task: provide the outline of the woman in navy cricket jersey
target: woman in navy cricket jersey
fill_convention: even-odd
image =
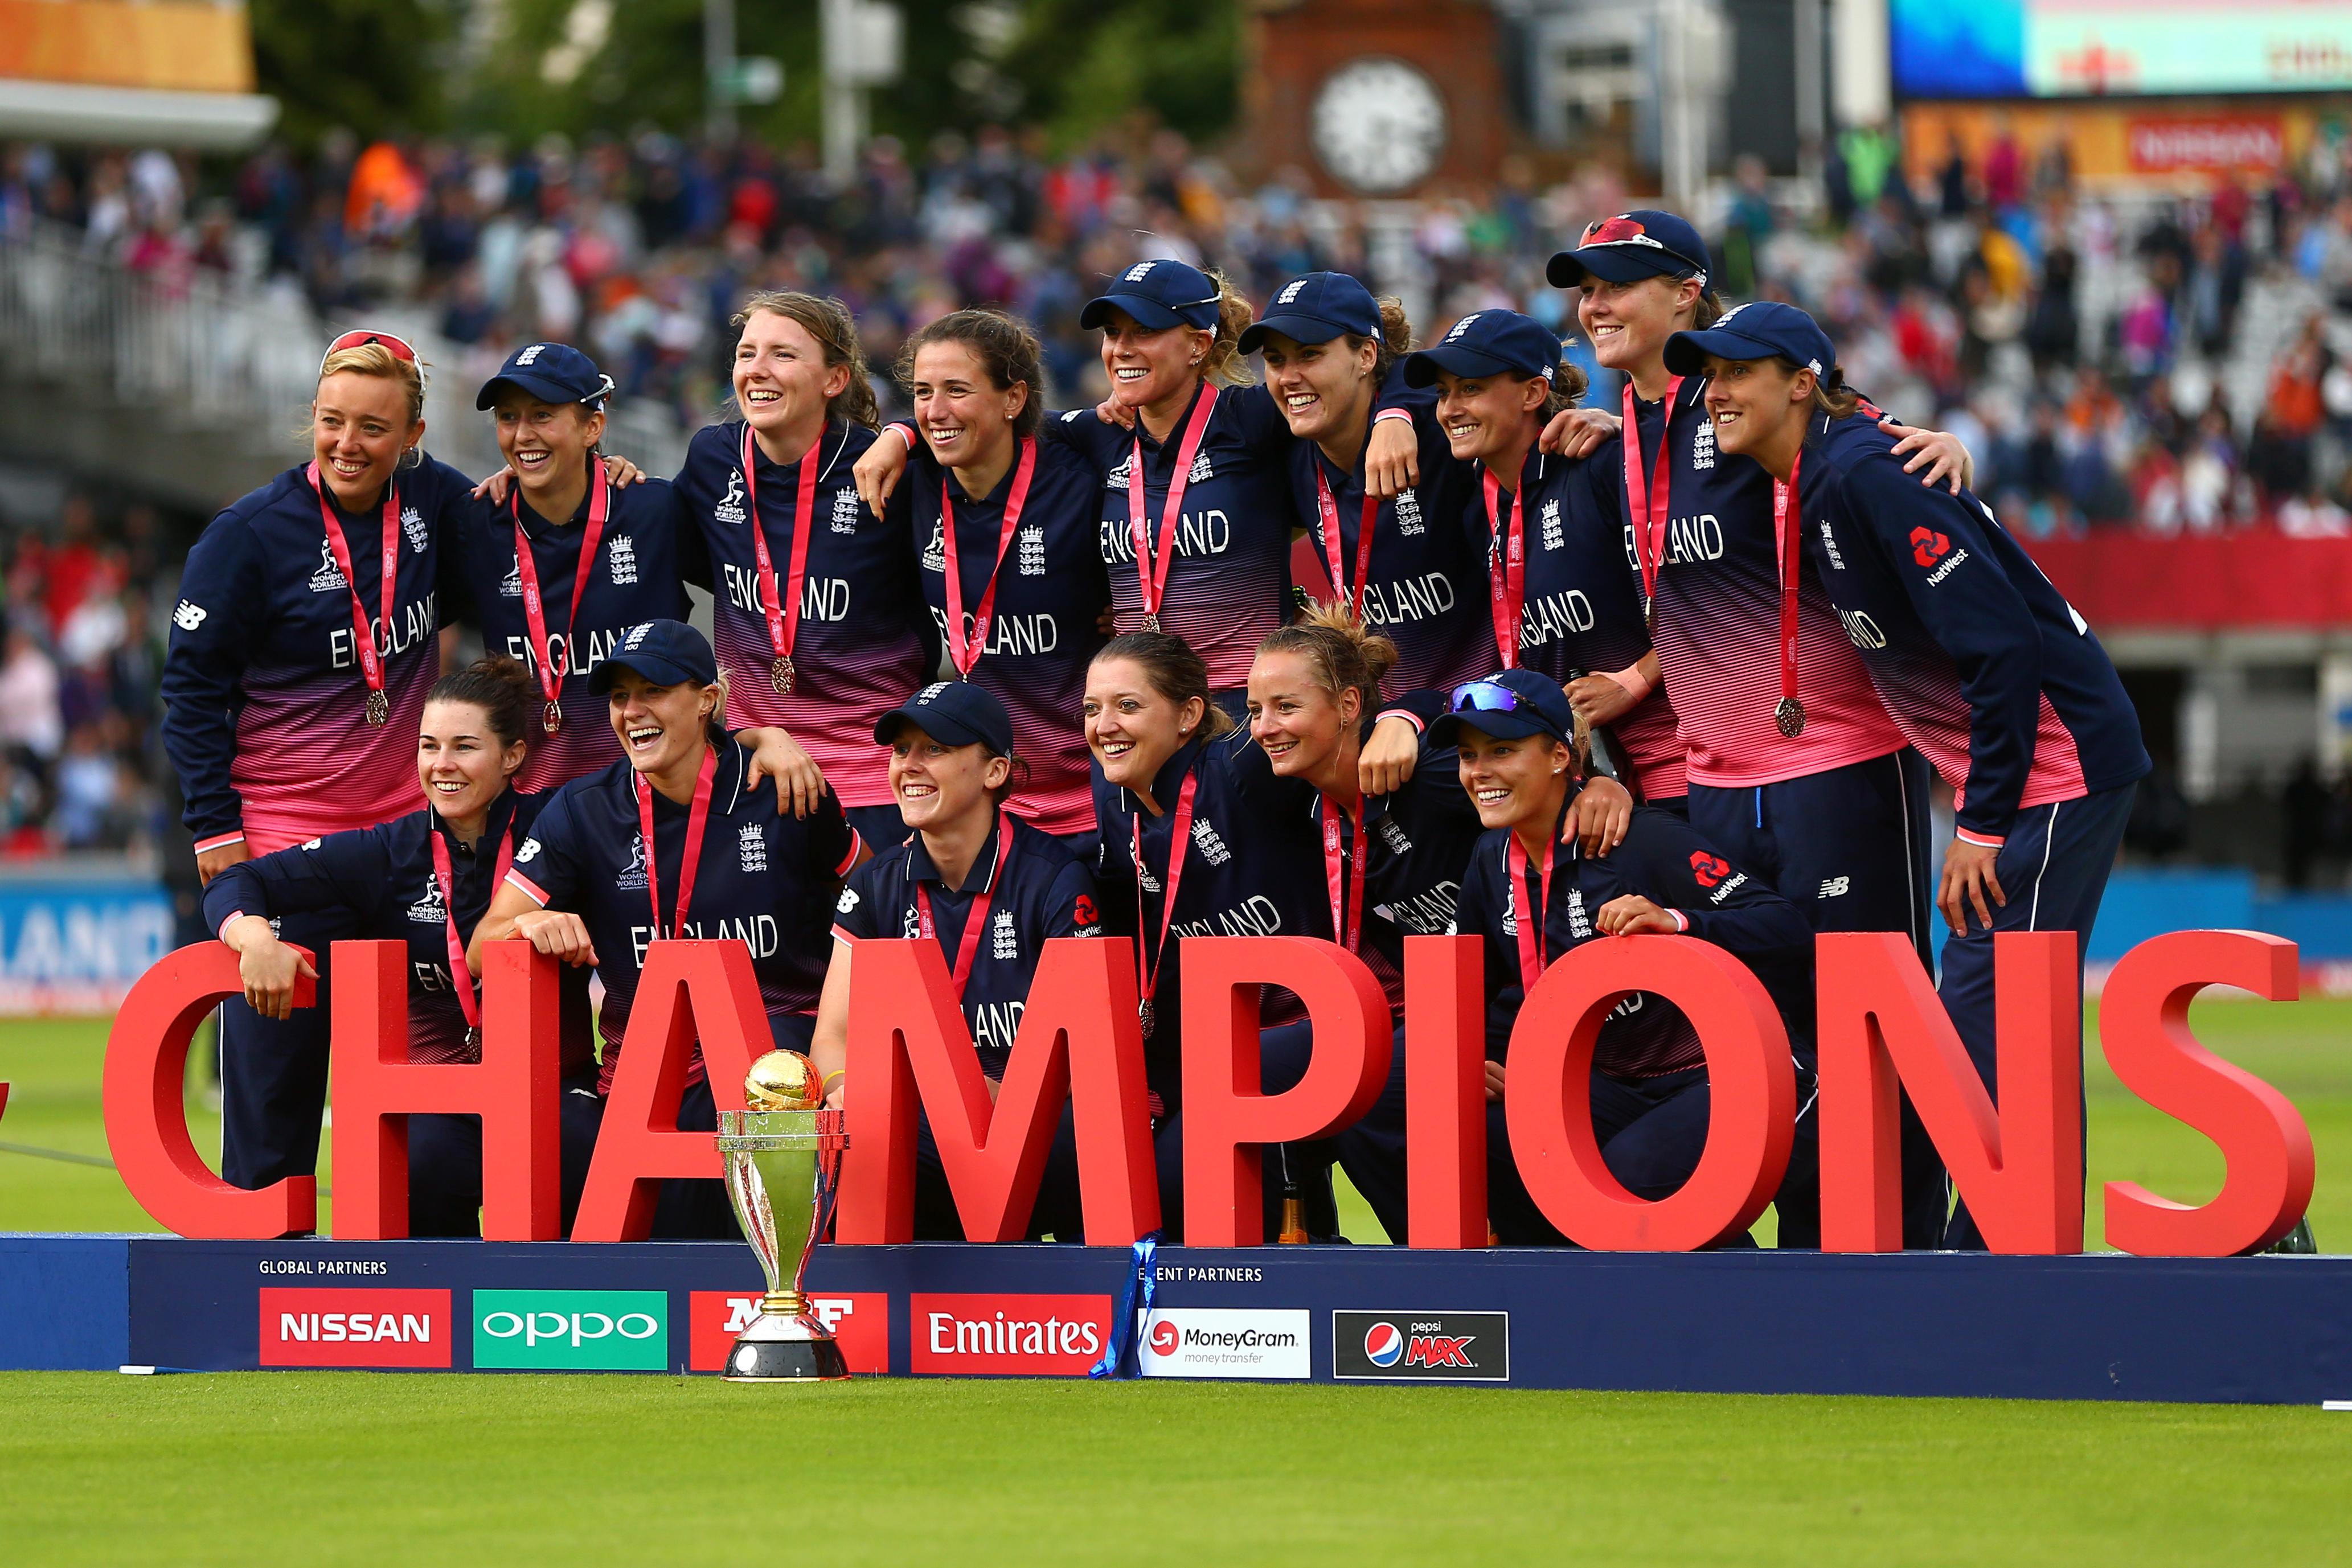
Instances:
[[[564,786],[544,806],[472,940],[467,958],[478,974],[484,944],[517,935],[572,965],[593,965],[604,987],[599,1092],[609,1092],[647,946],[656,938],[736,939],[749,949],[776,1046],[806,1051],[829,946],[825,914],[863,847],[830,796],[804,820],[780,811],[774,794],[751,785],[749,757],[725,740],[727,686],[702,634],[677,621],[657,621],[630,629],[590,676],[591,692],[605,698],[625,760]],[[656,1235],[731,1235],[733,1222],[719,1182],[668,1183],[655,1220]],[[715,1128],[714,1103],[698,1049],[678,1122],[688,1131]],[[566,1096],[566,1119],[599,1120],[603,1102]]]
[[[900,355],[899,377],[910,387],[920,443],[909,482],[896,490],[892,513],[919,549],[922,590],[958,679],[977,684],[1008,709],[1025,772],[1013,787],[1009,806],[1029,824],[1066,840],[1090,861],[1096,831],[1087,749],[1075,720],[1083,697],[1087,666],[1105,639],[1099,624],[1110,594],[1097,542],[1099,476],[1086,460],[1064,443],[1039,441],[1043,374],[1038,340],[1028,328],[993,310],[951,312],[916,331]]]
[[[462,612],[481,628],[486,644],[525,662],[539,691],[520,789],[545,790],[616,762],[622,754],[602,703],[587,691],[587,674],[629,626],[657,619],[685,619],[688,610],[685,583],[710,584],[700,532],[684,515],[669,482],[646,477],[625,486],[611,482],[598,455],[612,383],[584,353],[563,344],[533,344],[516,350],[478,394],[478,408],[494,410],[499,444],[509,464],[453,537]],[[802,756],[793,784],[810,805],[822,787],[816,769]]]
[[[336,340],[322,361],[311,419],[312,457],[221,511],[189,551],[161,682],[164,744],[179,781],[204,882],[240,861],[334,832],[366,827],[414,810],[417,798],[412,745],[437,666],[444,530],[471,504],[471,481],[423,454],[424,376],[413,348],[388,333],[357,331]],[[283,1019],[266,1019],[236,999],[223,1013],[223,1176],[249,1189],[314,1172],[327,1071],[328,977],[322,976],[317,1006]],[[283,936],[322,955],[346,930],[332,913],[288,918]]]
[[[1387,794],[1367,795],[1359,782],[1362,743],[1379,703],[1379,687],[1397,653],[1387,637],[1373,635],[1340,603],[1319,603],[1261,644],[1248,684],[1252,734],[1276,777],[1303,779],[1316,790],[1310,814],[1320,844],[1324,886],[1339,940],[1365,959],[1384,988],[1397,1029],[1388,1091],[1360,1122],[1335,1135],[1333,1145],[1342,1165],[1395,1242],[1404,1241],[1402,991],[1404,938],[1449,932],[1472,848],[1483,829],[1456,777],[1451,752],[1424,756],[1410,782]]]
[[[1504,1245],[1549,1244],[1564,1239],[1529,1198],[1511,1155],[1502,1103],[1510,1034],[1527,990],[1554,959],[1599,936],[1687,933],[1722,946],[1746,961],[1784,1009],[1811,985],[1812,930],[1790,903],[1735,866],[1675,813],[1637,809],[1624,840],[1606,860],[1584,855],[1558,828],[1580,788],[1573,711],[1556,682],[1521,669],[1464,685],[1430,734],[1433,743],[1459,745],[1459,779],[1485,827],[1461,888],[1457,930],[1485,938],[1490,1224]],[[1706,1142],[1710,1101],[1701,1041],[1685,1014],[1657,996],[1635,992],[1610,1012],[1598,1036],[1591,1078],[1591,1108],[1602,1157],[1612,1176],[1636,1197],[1656,1200],[1679,1187],[1696,1166]]]
[[[1818,931],[1906,930],[1927,957],[1927,769],[1884,710],[1818,580],[1805,569],[1790,531],[1775,524],[1770,476],[1746,456],[1719,454],[1700,382],[1674,375],[1663,360],[1669,336],[1716,319],[1706,248],[1692,225],[1673,214],[1644,209],[1591,225],[1579,247],[1553,256],[1548,274],[1556,287],[1579,288],[1578,315],[1601,364],[1627,374],[1619,493],[1630,570],[1651,615],[1660,685],[1674,702],[1686,750],[1690,820],[1703,836],[1803,910]],[[1906,1102],[1904,1115],[1905,1244],[1932,1247],[1943,1229],[1944,1173]],[[1893,426],[1923,485],[1963,483],[1968,454],[1951,436]],[[1579,713],[1591,723],[1612,720],[1624,697],[1599,686],[1579,694]],[[1814,1244],[1819,1218],[1781,1207],[1783,1243]],[[1547,442],[1568,439],[1574,413],[1555,421]]]
[[[845,1059],[852,967],[857,942],[879,938],[937,939],[992,1096],[1003,1078],[1045,940],[1102,934],[1093,875],[1066,847],[1007,809],[1018,798],[1015,724],[999,699],[977,683],[948,682],[928,686],[878,721],[874,738],[888,747],[890,778],[910,835],[855,870],[835,907],[833,956],[818,1009],[812,1054],[832,1107],[846,1103]],[[1076,1240],[1081,1229],[1073,1113],[1066,1106],[1033,1213],[1030,1234]],[[918,1124],[916,1239],[965,1239],[926,1117]]]
[[[1942,953],[1941,996],[1988,1086],[1996,1084],[1992,951],[1997,930],[2071,929],[2086,943],[2139,779],[2150,768],[2134,709],[2098,640],[1978,498],[1925,490],[1903,478],[1890,438],[1846,388],[1830,341],[1809,315],[1792,306],[1759,301],[1729,312],[1712,329],[1675,333],[1664,357],[1675,374],[1704,377],[1718,450],[1752,458],[1773,480],[1776,505],[1798,513],[1805,554],[1894,723],[1954,789],[1958,828],[1942,866],[1937,902],[1952,936]],[[1963,1204],[1944,1236],[1944,1245],[1980,1248],[1983,1242]]]
[[[1162,1213],[1170,1237],[1181,1237],[1181,973],[1185,938],[1196,936],[1302,936],[1330,940],[1335,930],[1327,897],[1314,789],[1303,779],[1278,779],[1248,732],[1212,700],[1204,663],[1180,637],[1144,631],[1113,638],[1090,665],[1083,707],[1087,737],[1096,763],[1095,797],[1102,840],[1097,871],[1109,925],[1134,935],[1148,1068],[1153,1094],[1165,1114],[1156,1134]],[[1328,1146],[1292,1145],[1267,1153],[1268,1234],[1281,1220],[1281,1193],[1293,1185],[1307,1197],[1307,1228],[1322,1237],[1337,1229],[1328,1186]],[[1294,994],[1268,987],[1262,1000],[1261,1072],[1266,1092],[1298,1082],[1311,1049],[1311,1030]]]
[[[1490,309],[1462,318],[1440,343],[1406,359],[1402,375],[1408,385],[1439,387],[1436,419],[1446,434],[1453,463],[1477,466],[1462,524],[1484,559],[1490,645],[1487,665],[1537,670],[1575,695],[1597,673],[1615,689],[1637,690],[1652,649],[1641,602],[1624,569],[1609,447],[1581,460],[1547,455],[1538,445],[1545,422],[1574,404],[1585,387],[1581,371],[1560,359],[1557,335],[1524,315]],[[1649,805],[1679,810],[1685,793],[1684,748],[1675,709],[1663,692],[1651,690],[1618,710],[1608,728],[1628,782]]]
[[[205,921],[239,956],[247,1002],[264,1019],[286,1019],[297,974],[315,972],[278,934],[278,922],[331,912],[345,918],[350,936],[404,941],[408,948],[409,1060],[425,1064],[478,1061],[480,1014],[477,986],[464,963],[465,947],[520,841],[528,836],[545,798],[514,788],[537,724],[535,685],[520,662],[496,654],[434,683],[425,706],[414,767],[427,804],[375,826],[334,833],[228,866],[206,886]],[[480,1145],[478,1118],[417,1115],[409,1119],[411,1236],[478,1236],[480,1198]],[[567,1143],[563,1163],[563,1217],[567,1229],[585,1169],[586,1148]],[[566,1088],[593,1091],[594,1071],[582,1030],[580,1058],[565,1062]],[[566,1011],[587,1019],[585,974],[575,970],[566,985]]]
[[[674,486],[700,530],[717,582],[713,637],[719,663],[731,674],[730,702],[740,720],[784,727],[808,754],[868,842],[895,843],[904,835],[870,732],[876,717],[934,671],[937,641],[906,533],[860,504],[851,476],[856,460],[873,443],[876,402],[853,320],[841,302],[793,292],[754,294],[738,315],[732,383],[740,419],[706,427],[695,435]]]
[[[1396,647],[1392,678],[1400,690],[1446,689],[1491,669],[1494,662],[1483,561],[1457,522],[1475,490],[1472,469],[1445,461],[1448,447],[1430,396],[1400,393],[1392,371],[1410,349],[1411,329],[1399,301],[1375,298],[1356,277],[1325,271],[1292,279],[1276,291],[1267,315],[1240,334],[1241,350],[1262,354],[1267,389],[1295,439],[1289,450],[1292,504],[1310,537],[1329,588],[1318,596],[1343,601]],[[1383,500],[1368,480],[1369,438],[1378,421],[1402,420],[1418,442],[1417,483]]]
[[[1103,330],[1101,358],[1113,390],[1108,410],[1131,413],[1131,428],[1084,409],[1047,416],[1040,437],[1068,444],[1091,464],[1102,485],[1097,546],[1108,572],[1117,632],[1167,631],[1191,643],[1207,664],[1213,692],[1235,713],[1257,642],[1288,619],[1289,550],[1294,525],[1287,463],[1290,431],[1265,389],[1247,383],[1238,337],[1250,323],[1250,306],[1223,280],[1178,261],[1155,259],[1130,266],[1081,311],[1081,327]],[[859,463],[859,486],[877,507],[889,496],[907,460],[898,444],[883,440]]]

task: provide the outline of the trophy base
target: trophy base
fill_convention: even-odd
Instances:
[[[794,1383],[846,1380],[850,1375],[839,1345],[828,1332],[806,1316],[788,1317],[771,1312],[761,1315],[737,1340],[729,1354],[721,1376],[724,1381],[745,1383]]]

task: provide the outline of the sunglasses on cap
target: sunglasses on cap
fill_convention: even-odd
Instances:
[[[1668,256],[1696,272],[1705,272],[1700,264],[1649,235],[1638,220],[1622,215],[1592,222],[1585,230],[1581,244],[1584,247],[1626,246],[1645,246]]]
[[[338,336],[327,347],[321,358],[320,374],[324,375],[327,361],[338,352],[371,345],[381,345],[398,361],[415,363],[418,358],[415,350],[407,341],[391,333],[369,329],[355,329]]]
[[[1505,713],[1517,710],[1526,699],[1518,693],[1498,683],[1486,680],[1474,680],[1455,686],[1451,694],[1449,709],[1451,713],[1484,712]]]

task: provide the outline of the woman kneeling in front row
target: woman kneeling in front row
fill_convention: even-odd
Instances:
[[[1567,1239],[1532,1201],[1512,1159],[1502,1103],[1511,1032],[1526,993],[1549,964],[1599,936],[1685,933],[1724,947],[1748,964],[1783,1008],[1811,984],[1812,931],[1795,907],[1717,854],[1678,816],[1637,807],[1622,844],[1601,860],[1559,838],[1563,816],[1583,786],[1571,711],[1559,684],[1525,671],[1508,671],[1458,687],[1429,741],[1459,747],[1461,779],[1487,830],[1474,851],[1459,900],[1457,931],[1485,937],[1490,1223],[1504,1245],[1557,1244]],[[1611,1175],[1635,1197],[1654,1201],[1679,1188],[1695,1168],[1706,1144],[1711,1100],[1701,1042],[1687,1017],[1652,993],[1633,993],[1612,1009],[1598,1034],[1590,1084],[1593,1129]]]

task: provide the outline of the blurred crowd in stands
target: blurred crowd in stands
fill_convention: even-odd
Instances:
[[[1173,132],[1147,131],[1060,152],[1036,133],[989,128],[913,150],[880,137],[838,189],[806,147],[700,143],[654,131],[576,144],[553,136],[528,148],[453,140],[373,143],[335,135],[304,156],[277,146],[224,163],[154,151],[100,154],[0,142],[0,236],[42,222],[79,230],[89,251],[187,292],[209,278],[296,292],[338,317],[393,307],[425,314],[469,361],[443,369],[467,386],[518,340],[570,340],[594,353],[627,398],[659,400],[691,427],[721,406],[733,309],[751,288],[798,287],[840,295],[852,305],[878,371],[913,327],[968,302],[1007,305],[1040,328],[1056,404],[1092,402],[1103,390],[1095,346],[1076,318],[1103,275],[1155,254],[1221,267],[1258,301],[1299,271],[1340,268],[1415,301],[1424,340],[1473,308],[1520,307],[1575,336],[1572,300],[1543,283],[1543,260],[1592,221],[1641,202],[1597,163],[1553,183],[1515,157],[1485,189],[1443,191],[1408,209],[1318,201],[1295,169],[1248,187]],[[1903,416],[1958,429],[1979,456],[1979,489],[2022,535],[2131,526],[2159,534],[2272,526],[2300,534],[2352,534],[2352,144],[2329,141],[2276,177],[2213,180],[2203,194],[2115,198],[2081,188],[2061,151],[2000,138],[1973,160],[1954,150],[1915,182],[1888,135],[1861,130],[1836,141],[1818,186],[1771,181],[1748,158],[1701,214],[1727,296],[1790,298],[1823,318],[1853,382]],[[51,525],[0,537],[6,595],[0,694],[0,848],[119,846],[159,821],[152,679],[161,641],[152,514],[132,505],[105,520],[76,498]]]

